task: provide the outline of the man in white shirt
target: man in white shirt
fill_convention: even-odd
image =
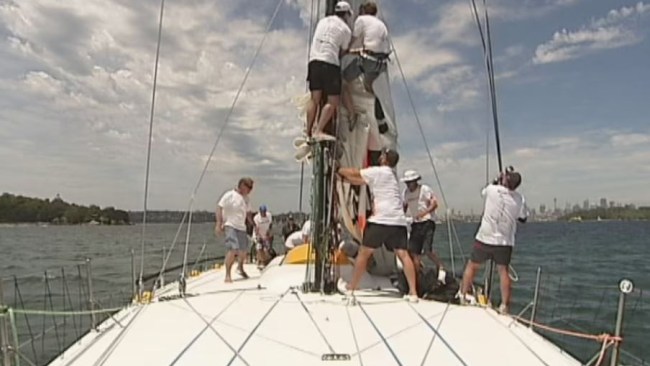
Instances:
[[[438,203],[432,189],[427,185],[419,183],[421,177],[417,171],[413,170],[408,170],[404,172],[402,180],[407,186],[403,193],[404,201],[404,208],[407,215],[412,220],[408,248],[414,262],[416,273],[422,268],[421,255],[423,254],[429,257],[436,265],[438,270],[443,269],[443,264],[433,250],[433,243],[436,226],[435,221],[435,211],[438,206]]]
[[[398,178],[395,168],[400,157],[396,151],[389,149],[383,149],[379,159],[380,165],[359,170],[355,168],[340,168],[337,172],[343,179],[354,185],[368,185],[371,192],[373,209],[364,231],[362,243],[356,258],[352,280],[348,284],[340,277],[337,287],[343,293],[352,295],[360,281],[374,250],[384,245],[389,250],[393,250],[402,263],[404,272],[409,286],[409,294],[405,296],[405,300],[417,302],[416,280],[413,262],[407,251],[407,222],[403,207]]]
[[[311,98],[306,112],[307,126],[307,135],[317,140],[335,140],[335,137],[324,132],[326,125],[332,118],[339,104],[342,86],[340,63],[340,57],[349,47],[351,39],[351,31],[347,23],[352,15],[351,6],[345,1],[340,1],[336,4],[334,15],[325,17],[319,21],[314,32],[313,41],[310,49],[307,81],[308,79]],[[323,97],[323,93],[327,95],[327,100],[320,112],[320,117],[315,128],[313,128],[319,106]]]
[[[383,21],[377,17],[377,6],[375,2],[371,1],[367,1],[359,7],[359,15],[355,21],[353,29],[351,45],[351,53],[360,53],[358,64],[345,70],[345,79],[348,81],[357,77],[362,73],[364,74],[364,83],[367,90],[372,93],[372,84],[381,72],[385,70],[390,50],[390,44],[387,27]]]
[[[485,199],[485,203],[482,220],[476,236],[470,260],[465,269],[461,289],[461,301],[465,301],[465,296],[472,285],[474,277],[481,264],[488,260],[492,260],[497,264],[500,280],[502,302],[499,308],[500,312],[508,313],[511,296],[511,282],[508,271],[512,252],[515,242],[515,235],[517,227],[517,221],[524,223],[527,219],[527,211],[523,195],[515,191],[521,183],[521,175],[510,167],[506,172],[501,174],[499,178],[482,190],[482,195]]]
[[[261,268],[266,265],[271,256],[271,249],[273,237],[271,232],[272,226],[272,216],[270,212],[268,212],[266,205],[261,205],[259,208],[259,212],[253,217],[254,227],[254,240],[256,244],[256,255],[258,268]]]
[[[227,251],[225,259],[226,274],[225,283],[232,283],[231,270],[237,256],[238,259],[238,272],[244,278],[248,278],[247,274],[244,270],[243,264],[248,252],[248,236],[246,230],[246,224],[250,219],[250,214],[252,210],[249,201],[249,195],[253,188],[253,180],[250,178],[241,178],[238,183],[237,188],[228,191],[219,199],[216,215],[215,235],[220,235],[225,233],[225,244]]]
[[[297,246],[309,243],[311,238],[311,220],[306,220],[303,225],[301,230],[295,232],[289,235],[285,241],[285,251],[287,252]]]

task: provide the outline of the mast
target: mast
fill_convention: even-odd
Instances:
[[[311,190],[311,238],[310,259],[313,252],[314,256],[314,270],[313,283],[310,275],[306,276],[303,291],[330,293],[335,288],[333,279],[329,276],[328,255],[331,239],[331,221],[333,199],[332,194],[332,186],[335,182],[331,179],[332,175],[332,143],[323,141],[312,144],[312,160],[313,164]],[[325,16],[334,15],[336,0],[326,0]],[[306,270],[309,274],[309,262]]]

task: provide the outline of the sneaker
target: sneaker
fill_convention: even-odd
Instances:
[[[405,295],[402,298],[408,302],[415,303],[419,302],[419,297],[418,299],[417,295],[407,295],[409,294]]]
[[[466,299],[461,293],[460,291],[456,293],[455,299],[456,297],[459,301],[459,304],[462,305],[468,305],[468,301]]]
[[[503,315],[508,315],[509,313],[509,307],[506,305],[502,303],[500,305],[498,309],[499,313]]]
[[[343,278],[339,278],[337,282],[337,289],[339,292],[347,297],[352,296],[352,291],[347,288],[347,283]]]
[[[299,162],[306,158],[311,154],[311,150],[310,146],[306,145],[301,145],[296,151],[294,155],[295,160]]]
[[[439,271],[438,272],[438,281],[444,285],[445,283],[446,285],[446,272],[443,267],[440,267]]]
[[[247,273],[242,269],[239,269],[238,272],[238,274],[244,278],[244,279],[248,279],[249,277]]]
[[[307,144],[308,140],[307,138],[303,137],[297,137],[293,140],[293,144],[294,148],[299,148],[303,145]]]
[[[456,296],[459,300],[460,305],[476,305],[476,300],[474,296],[469,294],[465,294],[464,297],[459,291],[456,295]]]

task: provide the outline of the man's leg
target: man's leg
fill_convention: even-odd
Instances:
[[[511,298],[511,280],[508,271],[508,265],[496,265],[500,276],[500,287],[502,300],[500,310],[505,313],[509,313],[509,306]]]
[[[306,128],[307,128],[306,132],[308,137],[311,137],[314,123],[315,122],[318,109],[322,96],[322,90],[312,90],[311,93],[311,97],[308,104],[306,114],[307,124]]]
[[[407,282],[409,286],[409,295],[417,297],[417,289],[416,274],[414,264],[407,250],[403,249],[395,249],[394,251],[396,255],[401,260],[403,268],[404,273],[406,277]]]
[[[464,298],[464,296],[472,286],[473,281],[476,273],[480,267],[480,263],[477,263],[471,260],[470,260],[467,265],[464,272],[462,281],[461,290],[461,294]]]
[[[256,239],[254,244],[256,248],[256,263],[259,269],[263,262],[263,253],[264,255],[263,247],[262,243],[258,240],[260,239]]]
[[[342,81],[342,94],[341,96],[343,104],[348,112],[348,118],[352,129],[356,123],[358,117],[357,114],[356,109],[354,106],[353,100],[351,94],[351,90],[349,85],[346,81]]]
[[[408,239],[408,250],[412,258],[412,259],[416,273],[419,273],[422,268],[421,254],[423,249],[423,242],[424,238],[422,230],[422,224],[418,223],[414,223],[411,227],[411,233]]]
[[[227,283],[231,283],[232,281],[231,273],[232,267],[235,261],[235,257],[238,251],[234,250],[228,250],[228,251],[225,258],[225,263],[226,271],[225,282]]]
[[[438,270],[444,269],[444,265],[433,249],[434,236],[435,232],[435,222],[431,221],[427,221],[424,225],[425,225],[424,230],[425,230],[424,235],[424,240],[423,249],[428,258],[432,260],[436,265]]]
[[[244,264],[246,256],[248,252],[248,237],[245,231],[237,231],[237,236],[239,248],[238,253],[239,253],[238,258],[238,271],[241,276],[245,278],[249,277],[247,273],[245,272],[244,268]]]
[[[488,251],[487,246],[481,242],[475,241],[472,252],[470,256],[470,261],[468,262],[464,272],[462,281],[461,286],[461,295],[463,296],[461,301],[464,300],[464,296],[469,290],[472,286],[474,278],[476,274],[482,263],[489,259],[491,259],[491,255]]]
[[[422,268],[421,255],[415,254],[412,251],[410,254],[414,267],[415,272],[418,273],[422,270]]]
[[[338,107],[340,100],[340,96],[336,95],[331,95],[327,97],[327,102],[323,108],[320,115],[319,121],[314,132],[315,135],[320,134],[324,134],[324,130],[326,126],[329,122],[333,116],[335,112]]]
[[[353,274],[351,282],[347,285],[347,289],[352,291],[356,290],[364,272],[366,271],[367,267],[368,261],[374,251],[374,248],[367,247],[365,246],[361,246],[358,254],[355,260]]]

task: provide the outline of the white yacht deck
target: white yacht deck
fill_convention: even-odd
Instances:
[[[455,305],[423,300],[417,303],[410,303],[400,298],[385,278],[366,276],[363,282],[369,288],[381,287],[386,290],[357,291],[357,305],[350,305],[343,295],[304,294],[298,289],[304,279],[305,265],[279,265],[278,259],[261,274],[252,264],[245,267],[252,278],[244,280],[235,275],[234,283],[224,284],[224,268],[212,270],[188,280],[187,298],[177,298],[176,284],[170,284],[160,291],[151,304],[134,305],[114,315],[119,324],[110,318],[77,342],[53,361],[51,365],[318,365],[325,364],[354,365],[581,365],[577,360],[528,328],[488,308]],[[349,278],[352,267],[341,266],[342,277]]]

